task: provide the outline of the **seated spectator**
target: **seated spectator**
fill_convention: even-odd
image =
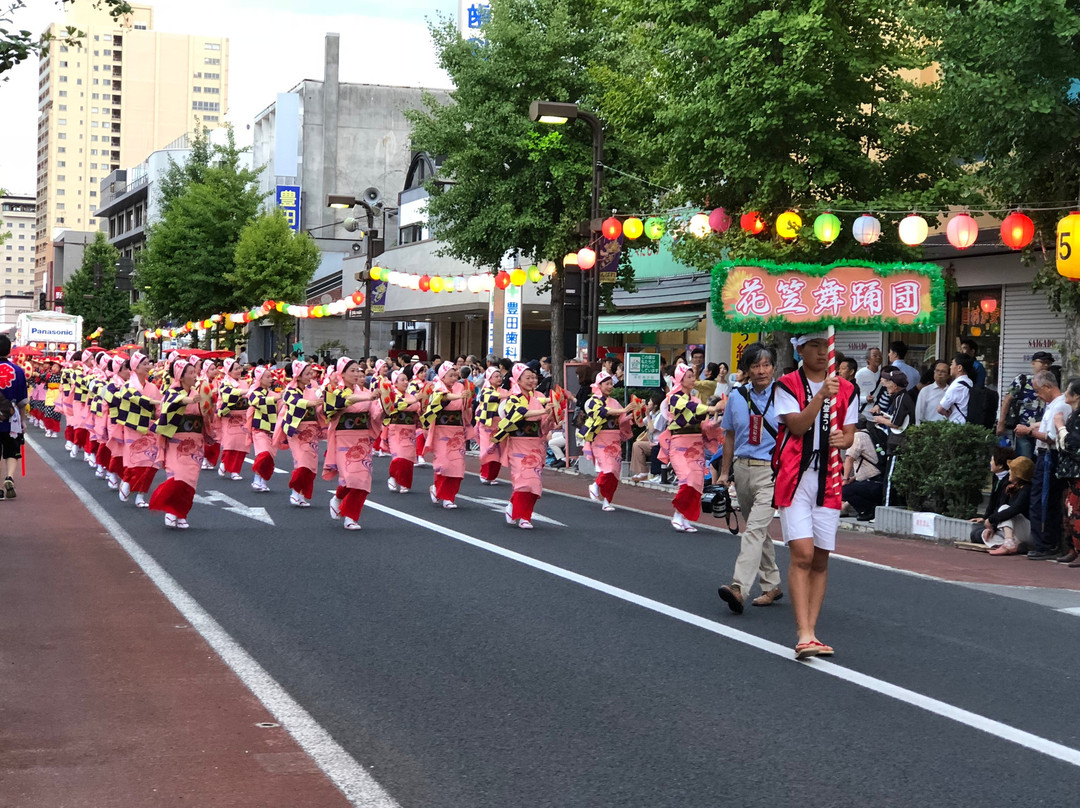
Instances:
[[[852,447],[847,450],[844,463],[842,498],[845,509],[853,510],[860,521],[869,521],[873,518],[875,509],[883,500],[883,479],[881,475],[881,459],[867,431],[856,431]]]
[[[997,512],[1004,503],[1004,493],[1009,481],[1009,472],[1008,463],[1017,456],[1015,450],[1011,447],[996,446],[992,453],[990,461],[990,469],[993,476],[989,501],[985,513],[969,520],[973,525],[971,532],[971,541],[978,544],[982,539],[982,534],[987,526],[986,521],[990,516]]]
[[[1034,473],[1034,465],[1031,460],[1025,457],[1017,457],[1009,462],[1009,482],[1004,491],[1005,503],[993,514],[986,519],[982,539],[990,549],[989,555],[1008,555],[1017,554],[1030,537],[1030,525],[1027,515],[1030,507],[1031,495],[1030,483]]]
[[[649,463],[656,455],[658,448],[658,437],[667,425],[659,412],[660,406],[664,399],[663,393],[657,390],[652,392],[648,401],[645,416],[645,427],[632,445],[630,468],[633,480],[637,482],[645,481],[650,475],[649,470]]]

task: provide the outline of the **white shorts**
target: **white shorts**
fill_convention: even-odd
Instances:
[[[812,538],[814,547],[831,552],[835,550],[836,538],[840,516],[840,510],[816,505],[818,489],[818,473],[811,468],[802,476],[790,506],[779,509],[779,518],[785,545],[794,540]]]

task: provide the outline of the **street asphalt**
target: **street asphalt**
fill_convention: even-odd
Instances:
[[[36,443],[81,484],[198,603],[403,806],[410,808],[629,806],[1068,806],[1080,803],[1080,616],[982,590],[835,560],[818,635],[837,649],[831,664],[793,660],[794,626],[788,599],[735,617],[717,597],[717,586],[729,581],[739,541],[728,533],[675,534],[665,518],[624,510],[606,514],[587,499],[548,494],[539,501],[536,530],[507,527],[499,510],[511,486],[486,487],[469,475],[456,512],[437,508],[428,499],[431,468],[418,468],[413,492],[393,495],[385,487],[387,459],[376,460],[376,482],[358,532],[347,532],[327,515],[330,483],[316,482],[316,508],[289,507],[286,474],[276,474],[266,495],[240,483],[203,472],[188,532],[166,530],[161,515],[121,504],[85,464],[68,459],[60,442]],[[993,734],[971,726],[970,715],[995,722]],[[777,552],[786,581],[787,551]]]

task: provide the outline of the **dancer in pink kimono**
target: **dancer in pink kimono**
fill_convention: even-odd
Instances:
[[[555,426],[554,402],[536,394],[537,375],[523,363],[516,363],[511,370],[512,383],[510,393],[500,407],[501,422],[492,439],[502,445],[504,462],[509,464],[513,491],[505,512],[506,521],[523,529],[533,529],[532,520],[535,505],[542,494],[542,476],[545,462],[547,438]]]
[[[127,502],[132,492],[136,494],[136,507],[147,508],[149,504],[146,498],[157,470],[161,468],[164,452],[162,438],[150,429],[157,417],[162,395],[157,386],[149,380],[151,365],[147,356],[137,351],[128,362],[132,370],[126,386],[120,393],[118,420],[124,425],[124,471],[119,491],[120,502]]]
[[[120,419],[120,400],[131,374],[129,357],[118,356],[113,358],[110,364],[111,377],[104,390],[103,398],[108,409],[107,436],[107,446],[109,457],[106,473],[109,489],[118,490],[123,477],[124,467],[123,457],[124,443],[124,427]]]
[[[202,363],[199,378],[196,384],[201,397],[211,402],[209,412],[204,414],[203,450],[204,454],[203,470],[214,470],[219,462],[221,450],[220,437],[220,425],[216,413],[220,371],[214,359],[207,359]]]
[[[479,445],[480,475],[480,482],[485,485],[498,485],[497,477],[501,471],[503,448],[493,440],[501,419],[499,412],[502,402],[511,394],[502,387],[502,375],[500,366],[491,366],[485,371],[483,385],[478,396],[475,416],[477,439]]]
[[[674,372],[674,389],[662,406],[669,426],[659,437],[658,460],[670,463],[680,486],[673,500],[674,511],[671,524],[679,532],[698,532],[694,524],[700,516],[707,457],[718,449],[722,431],[713,416],[722,412],[722,405],[708,407],[699,400],[693,386],[697,378],[693,365],[679,365]]]
[[[412,366],[412,376],[408,386],[407,392],[419,401],[421,414],[426,408],[425,396],[423,392],[427,384],[426,377],[426,368],[422,362],[415,362]],[[425,446],[426,431],[418,423],[415,437],[417,458],[415,466],[423,466],[427,463],[423,457]]]
[[[71,371],[72,391],[72,409],[70,420],[74,428],[73,434],[72,445],[69,451],[69,456],[74,459],[81,448],[84,452],[84,460],[88,457],[90,444],[89,431],[87,427],[88,408],[86,383],[85,377],[92,371],[93,353],[87,350],[82,352],[80,361],[73,366]]]
[[[584,454],[596,466],[597,478],[588,488],[591,501],[601,501],[603,511],[615,511],[612,501],[620,480],[623,454],[622,441],[631,439],[633,415],[638,408],[634,406],[623,408],[611,394],[616,378],[605,370],[596,375],[592,388],[593,395],[585,403],[586,422],[581,434]]]
[[[409,379],[402,370],[392,372],[392,380],[395,395],[388,410],[384,400],[383,405],[387,425],[384,431],[387,435],[387,441],[392,457],[387,484],[390,491],[407,494],[413,485],[414,466],[417,460],[417,429],[419,424],[420,404],[416,397],[408,393]]]
[[[390,382],[391,365],[385,359],[378,359],[375,363],[374,370],[369,388],[378,395],[380,392],[380,386]],[[375,456],[384,457],[390,453],[386,451],[386,435],[384,431],[378,435],[375,440],[374,449]]]
[[[457,368],[452,361],[445,361],[439,367],[433,393],[424,414],[423,424],[429,429],[425,444],[425,454],[431,455],[434,474],[434,484],[428,489],[432,503],[447,509],[457,509],[455,500],[465,473],[465,443],[473,437],[470,408],[465,404],[468,396],[464,385],[460,382]]]
[[[251,408],[249,412],[249,426],[256,456],[253,464],[254,476],[251,488],[258,492],[263,493],[270,491],[268,484],[275,469],[275,459],[279,446],[275,441],[275,432],[278,416],[278,402],[281,396],[273,391],[273,377],[268,366],[260,366],[254,370],[252,387],[247,396]]]
[[[165,527],[187,529],[189,525],[186,518],[192,506],[203,459],[203,418],[210,401],[197,389],[198,375],[196,366],[178,358],[170,364],[171,384],[163,397],[161,413],[154,429],[165,441],[164,466],[167,479],[155,489],[150,500],[150,509],[164,512]]]
[[[85,387],[87,391],[86,400],[88,404],[86,424],[89,431],[90,447],[87,462],[90,467],[95,468],[95,476],[100,479],[106,477],[106,467],[110,458],[107,450],[108,430],[108,413],[103,397],[104,388],[108,381],[108,368],[112,358],[106,352],[99,352],[95,357],[92,373],[86,377]]]
[[[248,384],[241,380],[243,368],[233,357],[223,360],[217,399],[217,417],[221,454],[217,476],[224,477],[227,473],[233,481],[242,480],[243,462],[253,444],[249,420],[250,403],[247,398]]]
[[[74,401],[75,391],[75,377],[77,364],[74,359],[76,353],[74,349],[69,349],[66,353],[61,372],[61,392],[57,404],[57,409],[64,419],[65,450],[70,453],[75,447]],[[68,456],[75,457],[74,453]]]
[[[281,399],[282,403],[276,429],[287,441],[293,461],[293,471],[289,482],[291,506],[309,508],[318,466],[318,446],[326,436],[326,422],[319,387],[315,382],[316,368],[313,364],[302,360],[295,360],[292,364],[292,380],[283,390]]]
[[[365,389],[363,371],[358,363],[347,357],[342,357],[338,361],[324,388],[324,408],[329,421],[326,458],[322,477],[328,481],[338,477],[338,486],[330,503],[330,514],[332,519],[344,518],[343,527],[348,530],[361,530],[359,519],[372,484],[372,445],[382,429],[382,407],[377,393]]]

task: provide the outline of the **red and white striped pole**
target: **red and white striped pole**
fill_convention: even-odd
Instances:
[[[843,466],[838,448],[829,446],[828,467],[829,485],[838,493],[841,488],[843,476]],[[836,376],[835,339],[835,328],[831,324],[828,328],[828,377]],[[836,422],[835,412],[838,395],[832,399],[829,409],[830,420],[829,429],[829,435],[841,431]]]

